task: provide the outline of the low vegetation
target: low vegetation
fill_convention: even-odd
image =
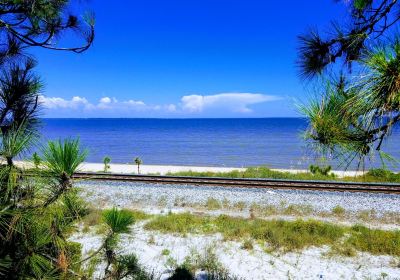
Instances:
[[[205,205],[208,210],[213,210],[220,209],[222,206],[221,202],[217,199],[210,197],[209,197],[206,202]]]
[[[38,153],[36,152],[34,152],[32,156],[32,162],[34,166],[35,169],[38,169],[40,166],[42,162],[42,160]]]
[[[208,246],[201,252],[192,250],[188,256],[187,256],[182,264],[177,265],[175,260],[175,267],[173,267],[174,273],[168,280],[189,280],[200,279],[195,277],[196,271],[204,271],[207,275],[206,279],[213,280],[238,280],[239,278],[229,274],[227,270],[223,266],[219,260],[215,251],[215,246]]]
[[[231,240],[242,241],[242,248],[247,249],[251,249],[253,245],[251,240],[256,241],[270,251],[280,250],[285,252],[299,250],[312,246],[319,246],[329,245],[338,254],[352,256],[352,252],[361,251],[379,255],[387,255],[400,256],[400,231],[389,231],[373,229],[358,225],[351,227],[338,225],[330,223],[312,220],[302,220],[290,221],[276,220],[248,219],[227,216],[221,215],[217,217],[199,216],[188,213],[182,213],[180,214],[170,214],[162,216],[156,216],[145,224],[144,229],[159,231],[163,233],[194,234],[206,234],[221,233],[226,240]]]
[[[309,167],[309,171],[313,174],[319,174],[324,176],[328,176],[335,177],[334,174],[330,173],[332,169],[330,165],[322,167],[317,165],[310,165]]]
[[[110,168],[110,166],[111,158],[107,156],[103,158],[103,162],[104,166],[103,170],[104,172],[108,172]]]
[[[137,174],[140,174],[140,166],[143,162],[141,158],[140,157],[136,157],[134,160],[134,162],[137,166]]]
[[[171,172],[166,175],[181,176],[204,177],[215,177],[238,178],[260,178],[279,179],[302,180],[326,180],[364,182],[379,182],[400,183],[400,174],[384,169],[372,169],[365,173],[364,175],[355,177],[350,176],[342,178],[339,178],[332,175],[329,170],[318,168],[318,172],[315,167],[312,172],[295,173],[278,171],[272,170],[266,167],[250,167],[243,171],[236,170],[228,172],[210,172],[212,171],[203,172],[189,171]]]
[[[337,205],[337,207],[336,205],[333,209],[332,207],[332,213],[337,216],[344,216],[346,211],[345,210],[343,207]]]
[[[103,216],[102,216],[104,212],[109,210],[91,209],[87,209],[88,213],[83,217],[82,216],[81,221],[84,227],[88,227],[97,226],[101,224],[102,222]],[[123,210],[126,216],[127,215],[128,215],[132,217],[135,221],[139,221],[148,219],[152,217],[153,216],[142,211],[125,209]]]

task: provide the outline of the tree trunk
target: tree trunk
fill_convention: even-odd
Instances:
[[[11,157],[6,157],[7,163],[7,165],[12,166],[13,166],[13,158]]]

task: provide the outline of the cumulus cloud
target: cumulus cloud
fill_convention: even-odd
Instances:
[[[97,103],[93,104],[89,102],[86,98],[77,96],[73,97],[69,100],[58,97],[50,97],[40,96],[40,101],[43,106],[48,109],[71,109],[97,110],[127,109],[131,109],[146,108],[147,106],[143,101],[139,101],[131,100],[119,102],[116,98],[102,97]]]
[[[101,117],[105,116],[112,117],[119,117],[150,116],[154,115],[161,116],[187,115],[203,113],[214,111],[233,113],[250,113],[253,111],[250,106],[255,104],[272,101],[280,99],[279,97],[275,96],[256,93],[223,93],[212,95],[198,95],[196,94],[183,96],[178,104],[147,104],[140,100],[128,100],[120,101],[112,97],[103,97],[94,103],[89,102],[85,97],[75,96],[70,99],[66,99],[58,97],[49,97],[41,96],[40,101],[47,110],[50,115],[63,117],[68,116],[79,117],[77,116],[92,117]]]
[[[183,109],[190,112],[201,112],[207,109],[212,108],[223,108],[231,110],[232,112],[247,113],[252,112],[252,109],[248,107],[249,105],[271,101],[280,99],[279,97],[275,96],[261,94],[255,93],[220,93],[222,94],[210,95],[191,95],[183,96],[181,100]]]
[[[74,97],[70,100],[66,100],[62,98],[56,97],[48,97],[40,96],[39,100],[44,106],[45,107],[50,109],[65,108],[76,109],[80,107],[84,107],[89,104],[89,103],[86,98],[84,98],[77,96]]]

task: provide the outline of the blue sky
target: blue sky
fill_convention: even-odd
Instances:
[[[275,117],[298,116],[295,106],[296,100],[306,100],[309,93],[300,79],[295,65],[297,41],[297,36],[313,26],[325,31],[331,21],[343,17],[346,7],[331,0],[295,1],[212,0],[190,1],[166,1],[158,0],[109,2],[92,0],[86,5],[96,14],[96,37],[93,47],[83,54],[76,54],[38,50],[33,51],[39,61],[38,71],[46,85],[43,100],[45,106],[44,115],[48,117],[164,117],[168,118],[213,117]]]

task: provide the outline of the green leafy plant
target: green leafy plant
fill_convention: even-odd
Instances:
[[[88,152],[87,150],[81,150],[79,145],[79,139],[66,139],[63,141],[60,140],[56,141],[49,141],[46,148],[43,152],[44,164],[48,171],[49,172],[56,175],[62,175],[70,178],[78,169],[79,165],[84,162]]]
[[[110,168],[110,166],[111,158],[107,156],[103,158],[104,170],[104,172],[108,172]]]
[[[316,165],[310,165],[309,168],[310,172],[315,175],[318,174],[325,176],[334,176],[334,174],[330,174],[330,173],[332,169],[330,165],[323,167]]]
[[[9,264],[2,273],[7,275],[7,279],[30,278],[37,279],[65,275],[76,276],[76,271],[80,269],[80,265],[72,265],[72,261],[80,258],[80,252],[73,243],[67,241],[66,236],[73,228],[74,224],[79,218],[88,213],[81,199],[76,195],[70,183],[64,185],[63,174],[50,173],[48,177],[36,176],[32,174],[28,179],[23,170],[15,166],[12,161],[8,160],[8,165],[0,167],[0,185],[1,191],[0,207],[1,211],[0,218],[1,223],[0,232],[0,264],[5,262]],[[27,148],[29,141],[22,141],[16,149],[10,149],[16,156]],[[18,134],[22,131],[10,129],[6,135],[11,139],[17,139],[13,134]],[[48,154],[53,152],[45,149],[44,153]],[[3,155],[10,155],[10,153],[3,153]],[[7,144],[7,149],[12,145]]]
[[[32,156],[32,160],[35,168],[37,169],[39,168],[42,161],[41,157],[39,156],[37,152],[34,152]]]
[[[134,159],[134,162],[137,166],[137,174],[140,174],[140,165],[144,162],[142,162],[141,158],[137,157]]]
[[[123,233],[128,232],[129,228],[129,226],[133,224],[135,222],[134,217],[130,211],[124,210],[119,210],[116,208],[112,208],[112,209],[104,211],[103,214],[103,218],[105,222],[110,228],[113,233]]]

